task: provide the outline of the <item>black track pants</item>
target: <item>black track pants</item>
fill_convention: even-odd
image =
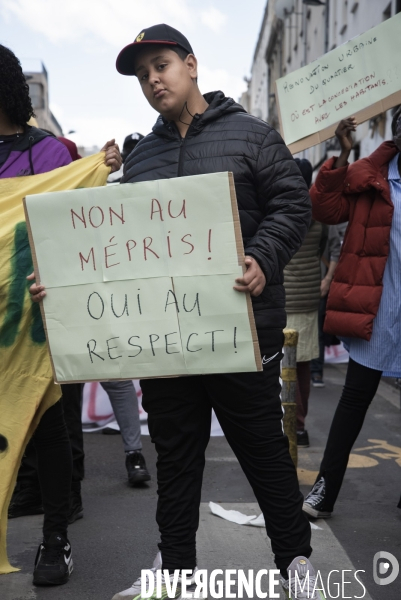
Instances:
[[[147,412],[150,434],[157,451],[158,495],[157,520],[161,536],[160,550],[164,569],[193,569],[196,564],[195,538],[199,522],[199,509],[206,448],[209,440],[212,408],[214,409],[227,439],[252,487],[265,518],[267,533],[271,540],[277,567],[283,571],[297,555],[311,555],[310,540],[311,536],[310,525],[302,510],[303,497],[300,492],[295,468],[289,454],[287,437],[283,434],[279,376],[283,336],[280,332],[274,345],[269,344],[262,353],[267,359],[276,354],[275,358],[266,363],[263,372],[142,380],[143,406]]]
[[[59,533],[66,537],[68,524],[69,504],[72,476],[72,460],[71,447],[63,413],[62,402],[58,401],[44,413],[32,439],[37,455],[37,470],[41,489],[44,512],[44,520],[43,533],[46,540],[52,533]]]

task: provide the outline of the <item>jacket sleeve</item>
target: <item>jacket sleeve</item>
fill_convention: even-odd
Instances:
[[[48,172],[60,167],[65,166],[71,163],[72,159],[66,146],[58,140],[51,137],[49,138],[45,138],[46,142],[46,146],[43,144],[44,151],[42,157],[43,163],[43,167],[41,167],[41,172]],[[40,147],[41,142],[39,142],[37,147]]]
[[[256,233],[246,246],[245,253],[255,258],[264,272],[267,284],[273,280],[277,280],[284,268],[301,245],[308,230],[311,220],[311,203],[307,187],[298,167],[278,132],[272,129],[267,135],[260,149],[255,175],[259,202],[264,215]]]
[[[348,172],[348,165],[335,169],[332,168],[337,157],[332,157],[324,163],[310,191],[313,213],[313,218],[329,225],[335,225],[349,220],[349,199],[343,194],[345,180]]]

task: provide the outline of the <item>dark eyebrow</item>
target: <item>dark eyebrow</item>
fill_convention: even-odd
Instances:
[[[165,59],[166,58],[165,55],[160,55],[151,59],[150,63],[154,63],[161,59]],[[145,69],[145,66],[143,65],[141,65],[136,68],[136,72],[137,72],[141,70]]]

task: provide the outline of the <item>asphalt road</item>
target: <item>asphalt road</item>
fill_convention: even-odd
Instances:
[[[75,567],[69,584],[55,588],[34,588],[31,583],[33,562],[41,536],[41,517],[26,517],[9,521],[8,546],[12,564],[21,568],[21,572],[0,576],[0,600],[111,600],[114,593],[129,586],[139,574],[141,568],[150,568],[157,550],[158,532],[154,517],[157,498],[155,479],[155,453],[148,437],[143,437],[144,451],[152,477],[150,484],[137,490],[127,486],[121,437],[96,434],[85,434],[86,462],[86,476],[83,484],[84,518],[71,526],[69,532]],[[401,510],[395,508],[401,494],[401,418],[398,393],[384,383],[381,387],[370,410],[363,430],[357,442],[333,518],[328,522],[317,521],[318,530],[313,530],[313,564],[326,576],[331,569],[363,570],[359,577],[368,590],[364,596],[361,586],[345,586],[345,591],[336,596],[336,587],[330,590],[332,597],[361,597],[376,600],[400,600],[401,575],[390,585],[376,585],[373,580],[373,557],[377,551],[391,552],[401,562]],[[273,568],[272,557],[264,529],[235,525],[210,514],[208,502],[221,503],[224,508],[235,508],[246,514],[259,514],[253,493],[224,438],[216,437],[210,441],[204,478],[200,529],[198,535],[198,560],[201,568],[239,568],[250,569]],[[307,492],[318,468],[331,420],[344,378],[342,368],[327,367],[326,372],[326,388],[320,390],[312,389],[308,422],[311,448],[299,451],[299,476],[303,492]]]

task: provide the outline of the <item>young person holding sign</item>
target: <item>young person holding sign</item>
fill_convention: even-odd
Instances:
[[[197,60],[187,39],[178,31],[166,25],[156,25],[140,32],[135,42],[123,49],[117,60],[117,70],[124,75],[136,75],[142,90],[149,103],[160,115],[151,134],[141,140],[126,161],[122,183],[136,182],[229,171],[234,174],[245,253],[246,273],[232,284],[238,293],[251,293],[263,364],[263,372],[151,379],[142,381],[143,405],[148,414],[149,431],[158,453],[158,498],[157,519],[161,535],[160,552],[154,566],[168,571],[171,582],[174,570],[190,569],[194,581],[196,566],[196,550],[195,539],[199,521],[199,507],[206,448],[209,440],[212,407],[252,487],[264,515],[277,566],[281,573],[283,587],[292,598],[307,597],[293,587],[295,571],[312,599],[322,597],[313,593],[314,571],[307,557],[311,554],[309,522],[302,511],[302,500],[295,468],[288,451],[288,440],[283,431],[279,381],[284,329],[286,323],[283,269],[300,246],[310,223],[310,201],[307,188],[297,166],[278,133],[267,124],[247,114],[245,110],[221,92],[213,92],[202,96],[197,83]],[[129,588],[115,595],[114,600],[142,599],[140,578]],[[174,597],[181,598],[180,580]]]
[[[317,479],[304,504],[304,511],[313,517],[327,518],[331,516],[346,470],[350,453],[362,427],[367,410],[376,393],[382,375],[401,377],[400,269],[401,253],[401,107],[395,112],[392,122],[393,140],[385,142],[368,157],[349,165],[348,158],[352,148],[352,132],[356,130],[357,123],[354,117],[340,121],[335,133],[341,148],[341,156],[330,158],[323,166],[311,190],[314,218],[329,224],[336,224],[349,221],[340,256],[328,298],[325,331],[343,338],[350,355],[344,389],[334,417]]]

